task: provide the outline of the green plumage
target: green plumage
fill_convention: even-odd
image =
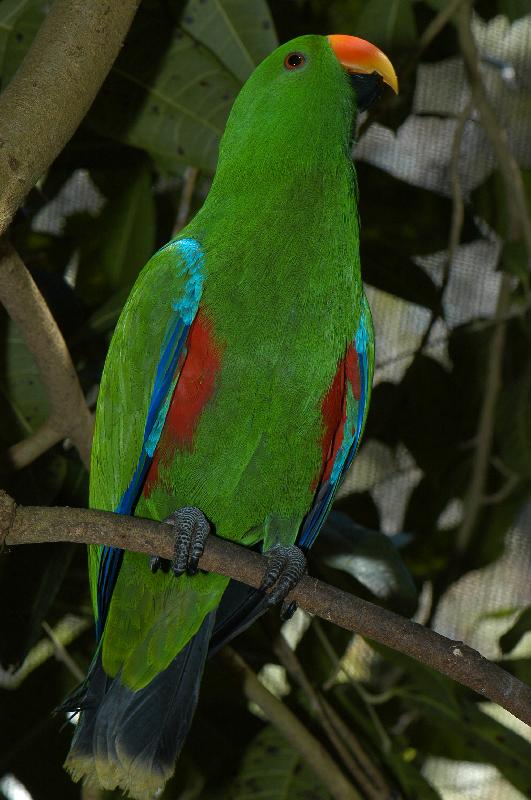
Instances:
[[[164,433],[158,448],[158,472],[148,497],[140,496],[135,514],[161,520],[181,506],[196,505],[213,522],[217,535],[247,544],[293,544],[314,499],[316,477],[322,467],[323,400],[358,328],[364,296],[360,277],[356,179],[349,152],[356,100],[345,72],[324,37],[306,36],[281,46],[258,67],[237,98],[222,143],[217,173],[204,206],[178,238],[198,241],[204,257],[204,281],[199,306],[220,365],[210,394],[196,422],[191,447],[165,447]],[[167,247],[153,257],[141,273],[121,315],[107,357],[98,404],[92,462],[90,503],[93,508],[116,510],[138,461],[159,358],[175,302],[182,298],[188,276],[185,263],[176,263],[175,250]],[[218,603],[228,580],[210,573],[176,579],[170,574],[150,574],[146,556],[125,553],[109,608],[100,653],[104,672],[136,693],[168,667]],[[75,747],[68,764],[76,777],[94,773],[105,787],[119,784],[136,796],[148,796],[168,775],[143,776],[138,764],[123,775],[117,767],[76,757]],[[90,548],[90,572],[95,611],[98,574],[101,548]],[[284,67],[285,56],[294,50],[306,53],[305,68],[288,72]],[[372,329],[368,324],[369,357],[372,361]]]

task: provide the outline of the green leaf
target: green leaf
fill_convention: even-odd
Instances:
[[[191,0],[186,5],[181,18],[181,27],[196,40],[205,45],[241,83],[245,81],[258,63],[264,59],[278,44],[271,15],[267,4],[261,0],[248,0],[244,3],[239,0]]]
[[[363,275],[365,282],[379,289],[410,302],[431,309],[437,306],[439,298],[439,292],[434,282],[423,269],[394,247],[381,242],[363,241],[361,249],[361,260],[363,267]]]
[[[521,736],[507,728],[480,709],[470,701],[462,700],[458,711],[441,702],[435,693],[431,696],[414,691],[407,695],[409,703],[423,714],[424,722],[418,726],[417,736],[418,744],[431,754],[457,760],[491,764],[527,798],[531,792],[531,784],[529,776],[529,765],[531,761],[531,744]]]
[[[530,9],[529,0],[498,0],[499,13],[504,14],[512,22],[530,13]]]
[[[318,782],[315,775],[275,728],[268,725],[256,736],[247,749],[238,775],[227,796],[234,800],[307,800],[327,800],[330,796]]]
[[[523,373],[514,381],[510,384],[505,386],[500,398],[497,414],[497,428],[501,436],[501,456],[507,467],[526,478],[531,478],[531,365],[530,362]]]
[[[334,510],[329,517],[314,547],[315,556],[327,566],[345,572],[354,578],[382,602],[392,605],[394,609],[409,615],[414,613],[417,603],[417,594],[415,585],[390,537],[378,531],[370,530],[357,525],[345,514]]]
[[[23,58],[44,18],[49,4],[43,0],[1,0],[0,5],[0,87],[4,88],[11,79]]]
[[[88,123],[101,134],[146,150],[163,170],[174,171],[179,163],[192,164],[212,173],[215,169],[219,143],[229,111],[244,79],[258,62],[276,43],[269,13],[261,0],[243,3],[232,0],[217,0],[209,3],[191,3],[190,8],[196,13],[183,13],[183,26],[195,34],[171,24],[163,14],[141,9],[135,20],[124,47],[88,116]],[[211,28],[214,22],[220,27]]]
[[[155,215],[151,184],[151,169],[143,158],[138,164],[126,168],[114,176],[114,183],[112,193],[99,216],[89,223],[84,216],[82,225],[86,227],[86,236],[81,252],[78,279],[78,290],[88,299],[108,297],[109,292],[130,289],[140,270],[153,253],[155,242]]]
[[[2,411],[0,415],[0,437],[4,446],[10,445],[34,432],[48,417],[49,405],[45,389],[41,381],[34,358],[28,350],[18,328],[3,312],[0,321],[3,330],[3,344],[2,361],[0,369],[0,391]]]
[[[524,635],[530,631],[531,631],[531,606],[527,606],[520,614],[510,629],[500,637],[499,643],[503,654],[507,653],[514,649]]]
[[[526,287],[529,291],[529,274],[528,259],[526,247],[523,241],[504,241],[503,246],[502,253],[500,258],[500,262],[502,269],[516,276]]]
[[[400,47],[407,47],[414,43],[416,36],[416,25],[410,0],[371,0],[364,8],[357,21],[356,35],[363,37],[383,48]]]

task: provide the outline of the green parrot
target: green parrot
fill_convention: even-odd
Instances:
[[[112,547],[89,547],[89,569],[98,644],[88,677],[64,707],[81,712],[66,765],[73,778],[145,799],[155,796],[172,774],[196,706],[200,680],[207,656],[288,593],[305,570],[305,556],[325,521],[339,484],[359,447],[369,405],[374,361],[373,328],[360,274],[357,183],[349,149],[356,115],[381,93],[384,81],[397,91],[396,75],[387,57],[373,45],[356,37],[307,35],[281,45],[257,67],[236,98],[221,144],[217,170],[206,202],[188,226],[150,259],[135,283],[118,322],[105,363],[97,409],[90,482],[90,507],[169,522],[175,529],[175,559],[170,563]],[[208,532],[248,546],[260,546],[270,560],[260,592],[217,575],[199,572],[197,566]]]

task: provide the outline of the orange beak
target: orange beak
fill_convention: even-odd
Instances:
[[[330,44],[336,56],[344,68],[351,73],[371,74],[375,72],[379,74],[385,83],[391,87],[395,93],[398,93],[398,80],[394,69],[390,61],[382,51],[367,41],[360,38],[348,35],[336,34],[327,37]]]

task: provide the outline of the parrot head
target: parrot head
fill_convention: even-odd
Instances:
[[[221,144],[218,172],[245,172],[249,175],[269,169],[278,172],[319,159],[322,165],[328,154],[349,152],[354,124],[358,112],[366,109],[380,95],[386,83],[396,92],[398,88],[397,77],[390,61],[377,47],[358,37],[337,34],[328,36],[304,35],[281,45],[259,64],[243,86],[233,106]]]

